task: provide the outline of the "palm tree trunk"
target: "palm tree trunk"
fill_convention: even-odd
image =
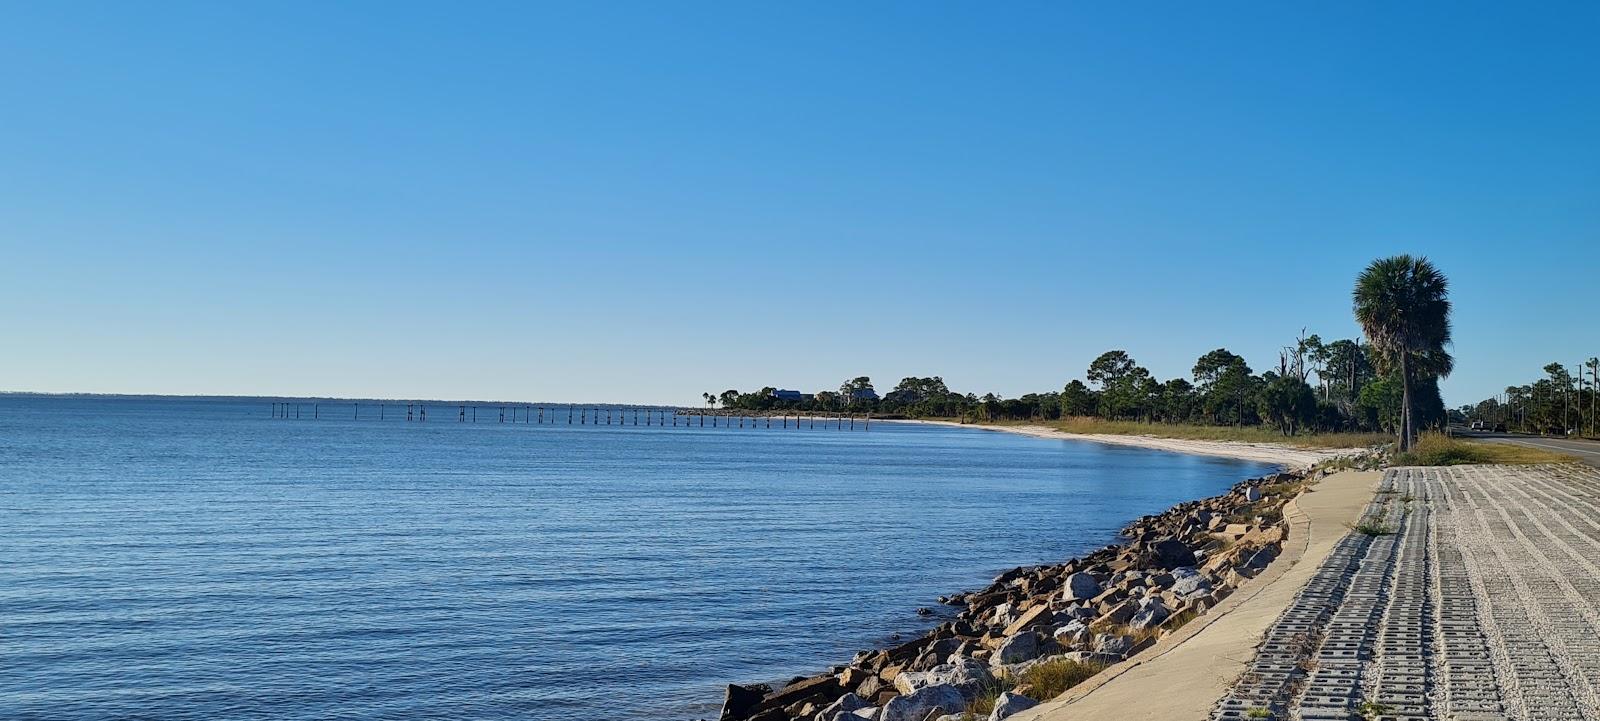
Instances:
[[[1403,351],[1401,355],[1402,407],[1401,437],[1399,445],[1402,451],[1410,450],[1415,439],[1411,372],[1410,365],[1410,354]]]

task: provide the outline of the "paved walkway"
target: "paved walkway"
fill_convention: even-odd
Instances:
[[[1358,529],[1339,541],[1306,586],[1271,627],[1249,667],[1211,716],[1218,720],[1265,718],[1329,721],[1363,717],[1399,721],[1426,719],[1600,721],[1600,469],[1572,466],[1478,466],[1390,469]]]
[[[1190,623],[1155,647],[1102,673],[1058,699],[1009,718],[1018,721],[1137,720],[1162,721],[1203,721],[1250,663],[1256,647],[1268,629],[1320,567],[1372,499],[1381,475],[1375,472],[1345,472],[1324,478],[1313,492],[1304,494],[1286,506],[1285,515],[1292,527],[1284,552],[1261,576],[1247,582],[1216,609]]]

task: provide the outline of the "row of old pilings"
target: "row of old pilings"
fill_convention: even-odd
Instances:
[[[871,415],[840,412],[783,414],[737,415],[697,412],[693,410],[650,407],[629,407],[549,406],[526,404],[502,404],[497,406],[499,423],[562,424],[561,411],[565,411],[565,425],[623,425],[677,427],[689,427],[735,428],[773,428],[790,428],[856,430],[859,422],[861,431],[870,429]],[[346,404],[271,402],[270,417],[276,419],[321,419],[321,405],[329,405],[331,414],[335,406],[342,408]],[[365,417],[359,403],[349,403],[352,420],[387,420],[387,403],[369,404]],[[456,403],[458,423],[477,423],[480,405]],[[421,403],[406,403],[405,419],[409,422],[426,422],[427,406]],[[309,413],[305,413],[304,405],[312,405]],[[370,408],[377,405],[376,414]]]

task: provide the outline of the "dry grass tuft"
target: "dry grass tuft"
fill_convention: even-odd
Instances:
[[[1515,444],[1485,442],[1453,438],[1436,432],[1422,434],[1412,450],[1395,456],[1393,465],[1422,466],[1443,466],[1473,464],[1529,464],[1574,462],[1578,459],[1571,456]]]

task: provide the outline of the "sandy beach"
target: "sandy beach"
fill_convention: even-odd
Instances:
[[[1032,437],[1087,441],[1114,445],[1131,446],[1192,454],[1217,456],[1281,464],[1293,468],[1304,468],[1332,458],[1356,455],[1367,450],[1362,448],[1315,449],[1297,447],[1286,444],[1252,443],[1168,438],[1140,435],[1076,434],[1041,425],[982,425],[933,420],[895,420],[882,422],[914,423],[955,426],[1027,435]]]

